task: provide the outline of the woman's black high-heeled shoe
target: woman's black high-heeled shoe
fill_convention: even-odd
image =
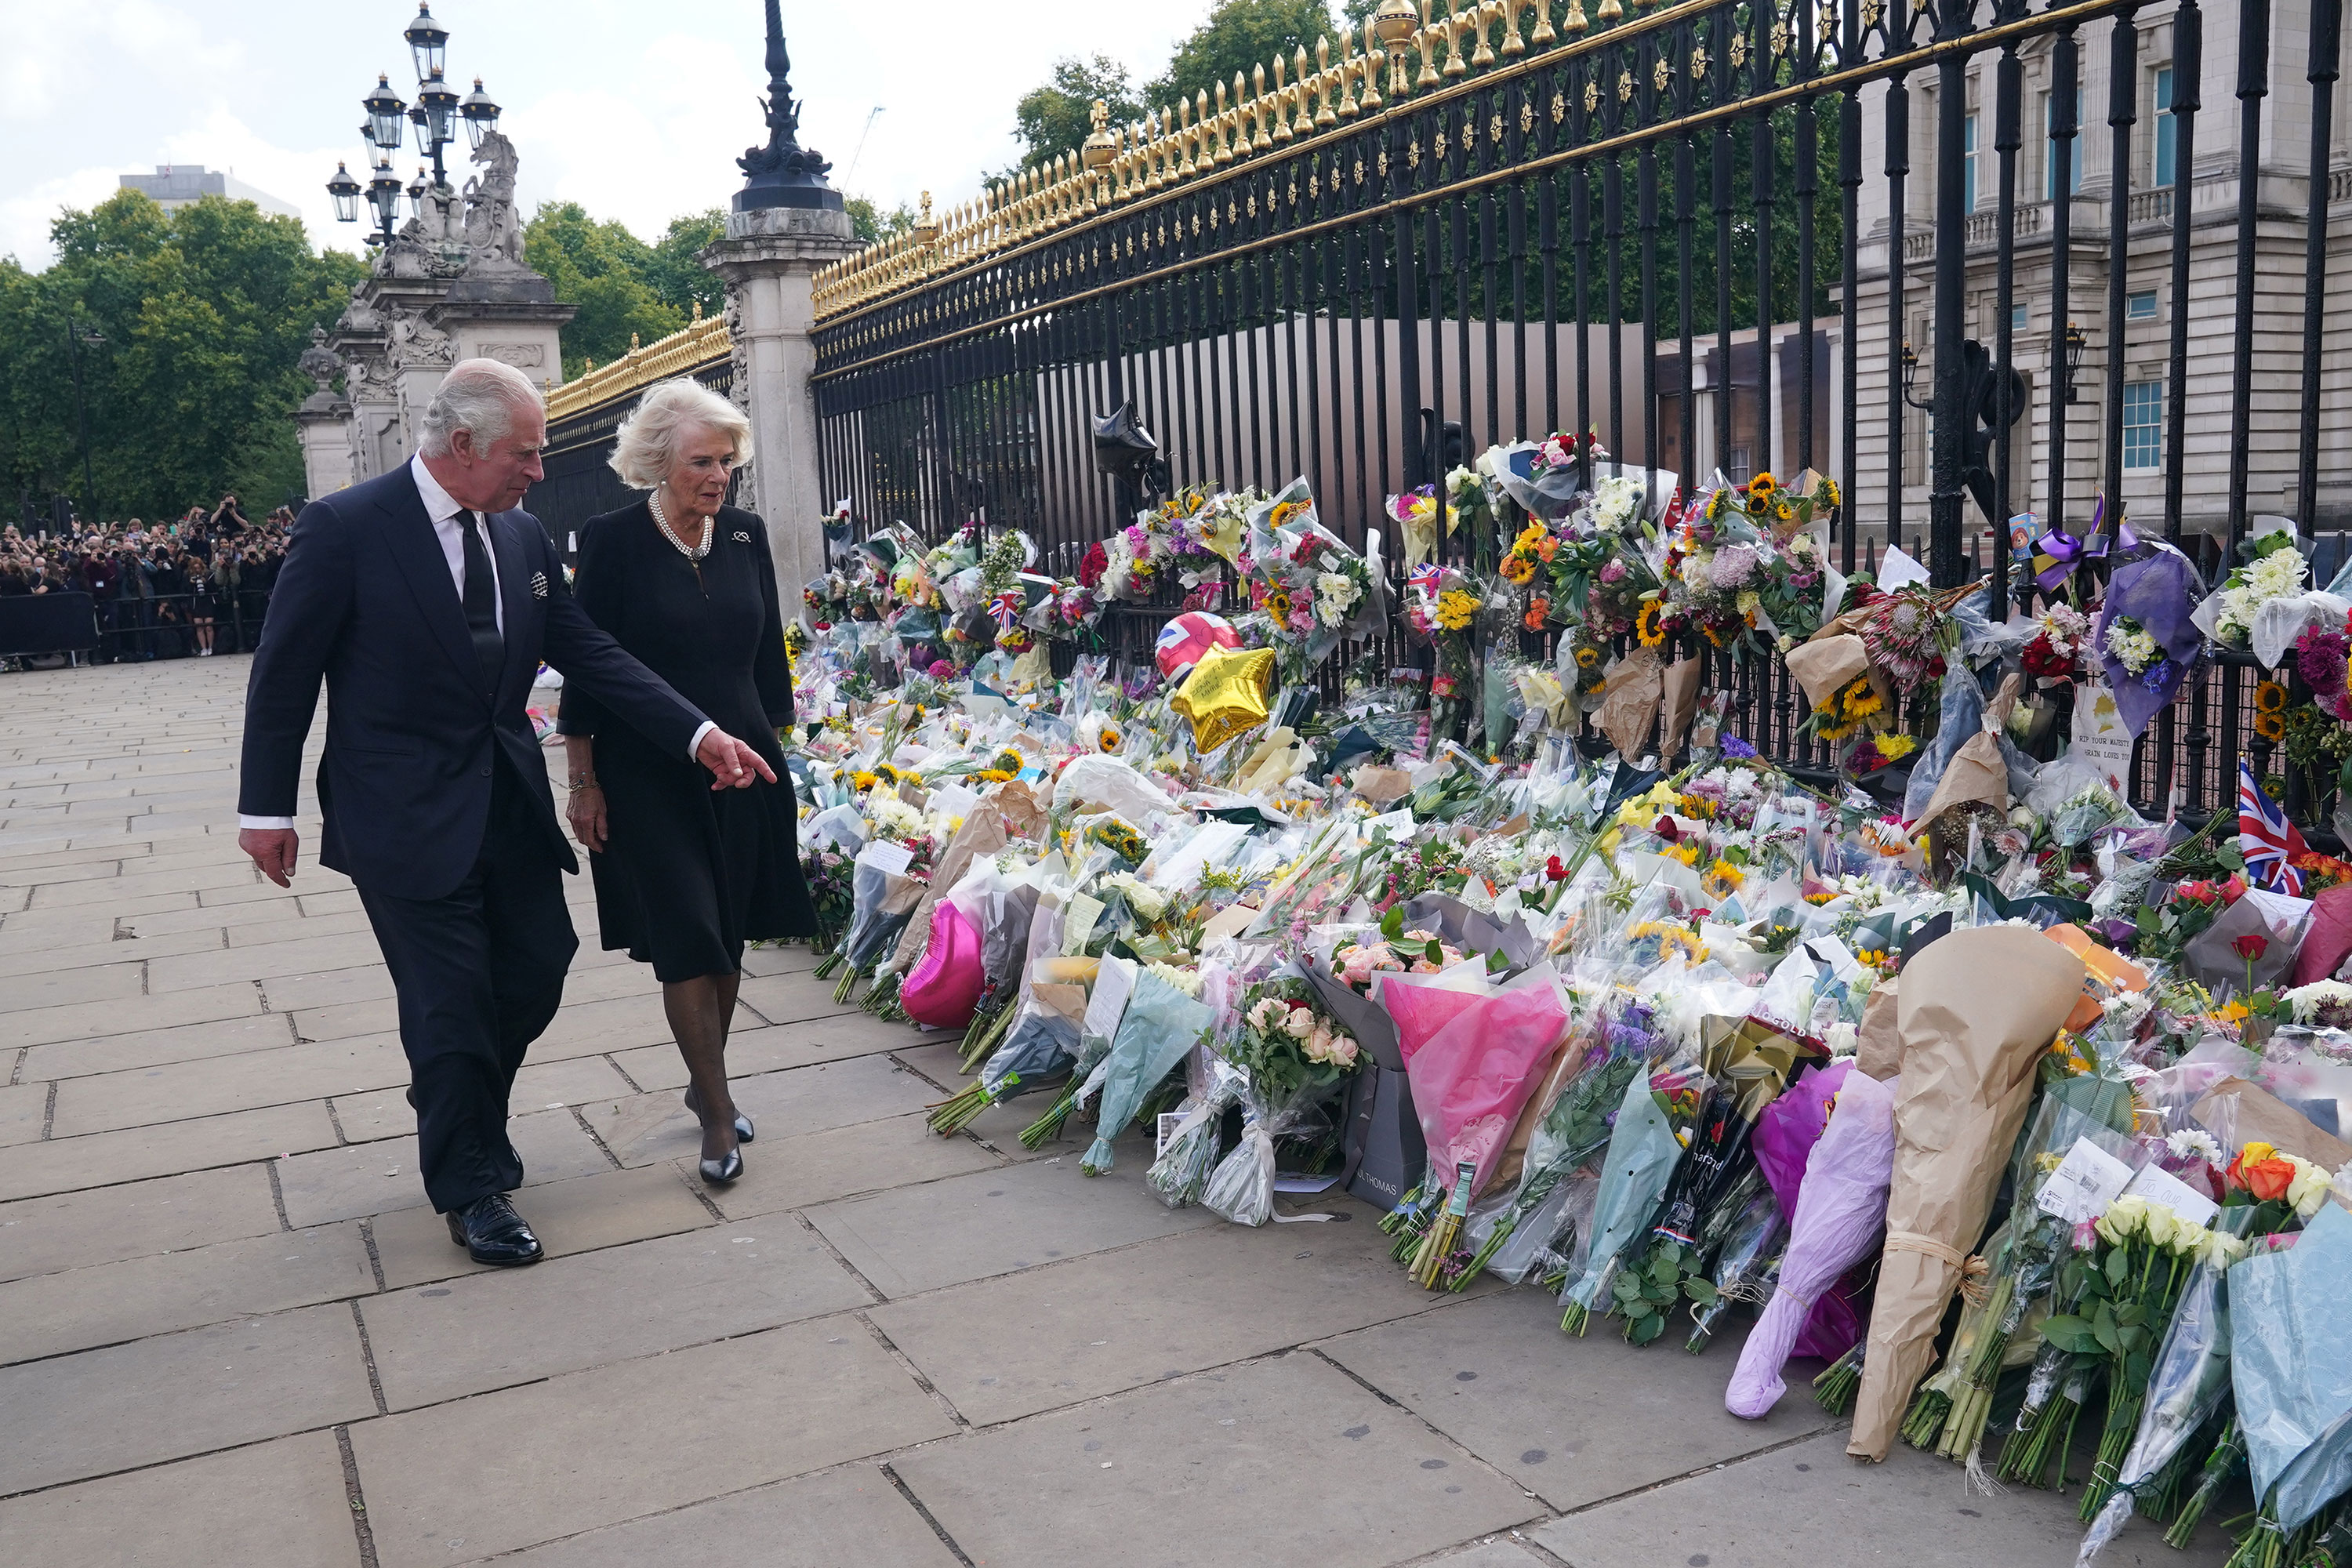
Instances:
[[[734,1120],[734,1125],[740,1142],[755,1142],[755,1128],[751,1119],[739,1111]],[[698,1097],[690,1086],[685,1092],[683,1098],[685,1107],[698,1119],[700,1115]]]
[[[740,1178],[743,1170],[743,1163],[740,1149],[730,1151],[722,1159],[715,1160],[705,1158],[698,1161],[699,1174],[708,1185],[728,1185]]]

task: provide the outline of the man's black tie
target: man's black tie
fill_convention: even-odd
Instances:
[[[497,623],[495,583],[478,514],[467,510],[457,514],[463,532],[465,579],[462,599],[464,612],[480,665],[486,699],[493,700],[504,658],[503,640]]]

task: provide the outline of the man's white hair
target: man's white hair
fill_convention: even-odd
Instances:
[[[461,361],[451,369],[435,394],[421,420],[419,447],[426,457],[446,458],[451,454],[453,434],[460,429],[469,432],[477,454],[511,433],[517,409],[544,410],[540,389],[523,373],[498,360],[478,358]]]
[[[703,430],[728,435],[732,443],[732,459],[739,468],[751,459],[751,426],[737,405],[688,375],[663,381],[646,392],[636,408],[620,428],[608,464],[628,487],[649,490],[662,484],[677,462],[678,445],[688,431]]]

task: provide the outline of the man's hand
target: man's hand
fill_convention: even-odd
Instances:
[[[774,773],[754,749],[715,727],[706,733],[697,752],[697,760],[715,775],[714,790],[748,787],[756,778],[772,784],[776,781]]]
[[[575,837],[583,847],[593,853],[602,853],[606,846],[608,823],[605,798],[600,787],[593,783],[572,787],[569,792],[567,814]]]
[[[289,886],[289,879],[295,874],[299,845],[298,834],[293,828],[245,828],[238,833],[238,848],[249,856],[266,877],[281,888]]]

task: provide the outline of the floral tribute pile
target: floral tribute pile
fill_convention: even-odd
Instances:
[[[1679,487],[1562,436],[1495,449],[1427,490],[1390,499],[1396,573],[1318,518],[1310,490],[1180,492],[1050,578],[1022,534],[971,527],[935,547],[887,529],[810,593],[793,640],[802,722],[785,735],[836,994],[886,1017],[962,1032],[965,1083],[933,1108],[935,1132],[1066,1142],[1089,1173],[1139,1163],[1153,1196],[1254,1226],[1370,1197],[1399,1267],[1433,1291],[1494,1279],[1557,1299],[1565,1359],[1593,1334],[1717,1356],[1733,1415],[1760,1419],[1802,1374],[1868,1460],[1907,1442],[1986,1485],[2078,1489],[2088,1562],[2137,1514],[2179,1544],[2226,1524],[2235,1568],[2352,1562],[2352,867],[2306,845],[2274,804],[2283,781],[2246,770],[2242,808],[2199,826],[2146,819],[2121,793],[2131,742],[2217,647],[2277,669],[2253,717],[2281,762],[2329,786],[2343,755],[2352,605],[2310,585],[2292,536],[2263,537],[2211,595],[2179,552],[2131,535],[2032,539],[2029,605],[1996,625],[1979,585],[1934,592],[1899,552],[1850,583],[1831,563],[1828,479]],[[1735,736],[1708,674],[1749,657],[1784,659],[1834,768],[1784,772]],[[1124,668],[1089,653],[1056,679],[1045,646],[1115,600],[1187,595],[1151,662]],[[1422,650],[1403,679],[1365,645],[1397,633]]]

